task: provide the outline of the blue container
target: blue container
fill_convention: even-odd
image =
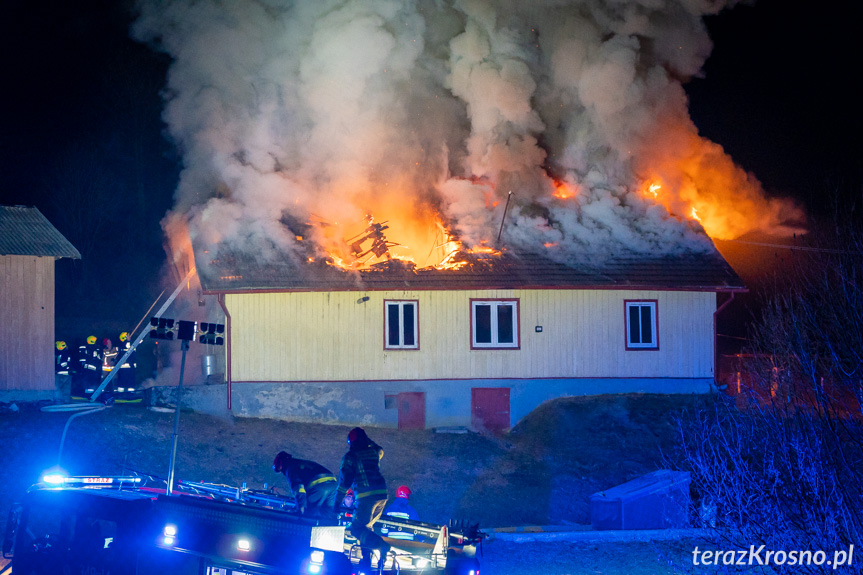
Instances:
[[[594,530],[623,530],[680,528],[689,526],[688,513],[690,498],[690,473],[668,470],[658,470],[613,488],[593,494],[591,498],[591,525]]]

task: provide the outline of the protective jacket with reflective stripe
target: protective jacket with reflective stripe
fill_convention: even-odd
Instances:
[[[294,458],[290,458],[287,462],[287,466],[284,473],[289,482],[292,493],[300,507],[307,507],[308,499],[308,493],[326,488],[331,490],[336,480],[332,472],[316,462]]]
[[[351,446],[350,450],[344,456],[341,463],[338,489],[335,501],[341,501],[348,488],[352,488],[356,494],[356,498],[373,497],[386,499],[387,492],[385,480],[380,471],[380,464],[384,451],[379,445],[370,440],[367,446]]]

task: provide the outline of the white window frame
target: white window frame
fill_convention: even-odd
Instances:
[[[471,299],[471,349],[520,349],[520,320],[519,299]],[[490,305],[492,309],[491,312],[491,338],[491,343],[477,342],[476,333],[476,308],[481,305]],[[498,340],[499,335],[498,322],[496,310],[501,306],[509,306],[513,308],[512,321],[513,343],[500,343]]]
[[[658,300],[625,300],[625,341],[627,350],[659,350],[658,325]],[[652,341],[646,342],[634,342],[631,337],[632,329],[630,311],[633,307],[640,310],[646,308],[650,310],[650,317],[652,336]],[[641,324],[640,319],[641,315],[639,312],[639,327]]]
[[[384,348],[390,350],[415,350],[419,349],[419,324],[418,300],[384,300]],[[399,344],[393,345],[389,343],[389,322],[390,306],[395,305],[398,307]],[[414,317],[413,327],[414,345],[405,345],[405,331],[404,312],[406,305],[412,305]]]

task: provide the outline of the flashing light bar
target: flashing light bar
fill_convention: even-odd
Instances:
[[[47,474],[42,477],[42,483],[49,485],[61,485],[65,483],[66,477],[65,475],[58,473],[50,473],[52,474]]]
[[[143,482],[143,478],[132,476],[67,476],[61,473],[48,473],[42,476],[42,483],[53,486],[70,485],[102,485],[125,484],[131,483],[136,484]]]
[[[237,543],[237,549],[240,551],[246,552],[250,551],[251,547],[251,543],[248,539],[240,538]]]

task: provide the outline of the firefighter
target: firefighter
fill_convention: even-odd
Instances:
[[[390,547],[373,529],[374,523],[380,518],[387,503],[387,492],[386,483],[380,471],[380,461],[383,456],[383,449],[369,438],[362,428],[356,427],[349,432],[347,438],[349,449],[342,459],[336,496],[335,500],[341,502],[350,487],[356,495],[356,509],[348,529],[362,547],[374,549],[380,553],[379,566],[382,566]]]
[[[273,471],[284,474],[288,482],[291,493],[297,503],[300,514],[306,514],[316,517],[325,517],[330,515],[334,505],[336,485],[336,480],[331,471],[316,462],[294,458],[284,451],[280,451],[276,456],[273,463]]]
[[[118,351],[111,339],[106,337],[102,341],[102,353],[101,378],[104,379],[109,375],[115,364],[118,355]],[[114,381],[112,388],[116,386],[116,382]]]
[[[55,373],[59,375],[69,375],[72,362],[71,354],[68,350],[67,345],[65,341],[55,341]]]
[[[399,486],[396,492],[396,498],[385,510],[384,514],[391,517],[419,521],[419,517],[417,512],[414,507],[410,505],[409,500],[412,493],[408,486]],[[395,539],[415,541],[415,535],[404,531],[390,530],[388,536]]]
[[[133,351],[119,367],[120,370],[117,375],[117,384],[118,388],[122,388],[126,391],[133,391],[136,384],[136,379],[135,375],[136,365],[135,352]],[[118,351],[118,362],[131,348],[131,344],[128,332],[122,332],[119,336],[120,343]]]
[[[106,337],[102,341],[102,366],[103,376],[112,370],[118,357],[118,349],[113,344],[112,340]]]
[[[409,500],[412,493],[408,486],[399,486],[396,492],[396,499],[385,510],[386,515],[417,521],[419,521],[419,517],[417,512],[414,507],[410,505]]]
[[[63,401],[69,401],[71,393],[72,365],[72,358],[65,341],[55,341],[55,385],[63,397]]]
[[[101,381],[101,370],[102,362],[101,349],[97,344],[97,338],[93,335],[87,336],[86,343],[79,345],[78,354],[76,359],[81,376],[81,383],[84,393],[92,393],[99,385]]]

